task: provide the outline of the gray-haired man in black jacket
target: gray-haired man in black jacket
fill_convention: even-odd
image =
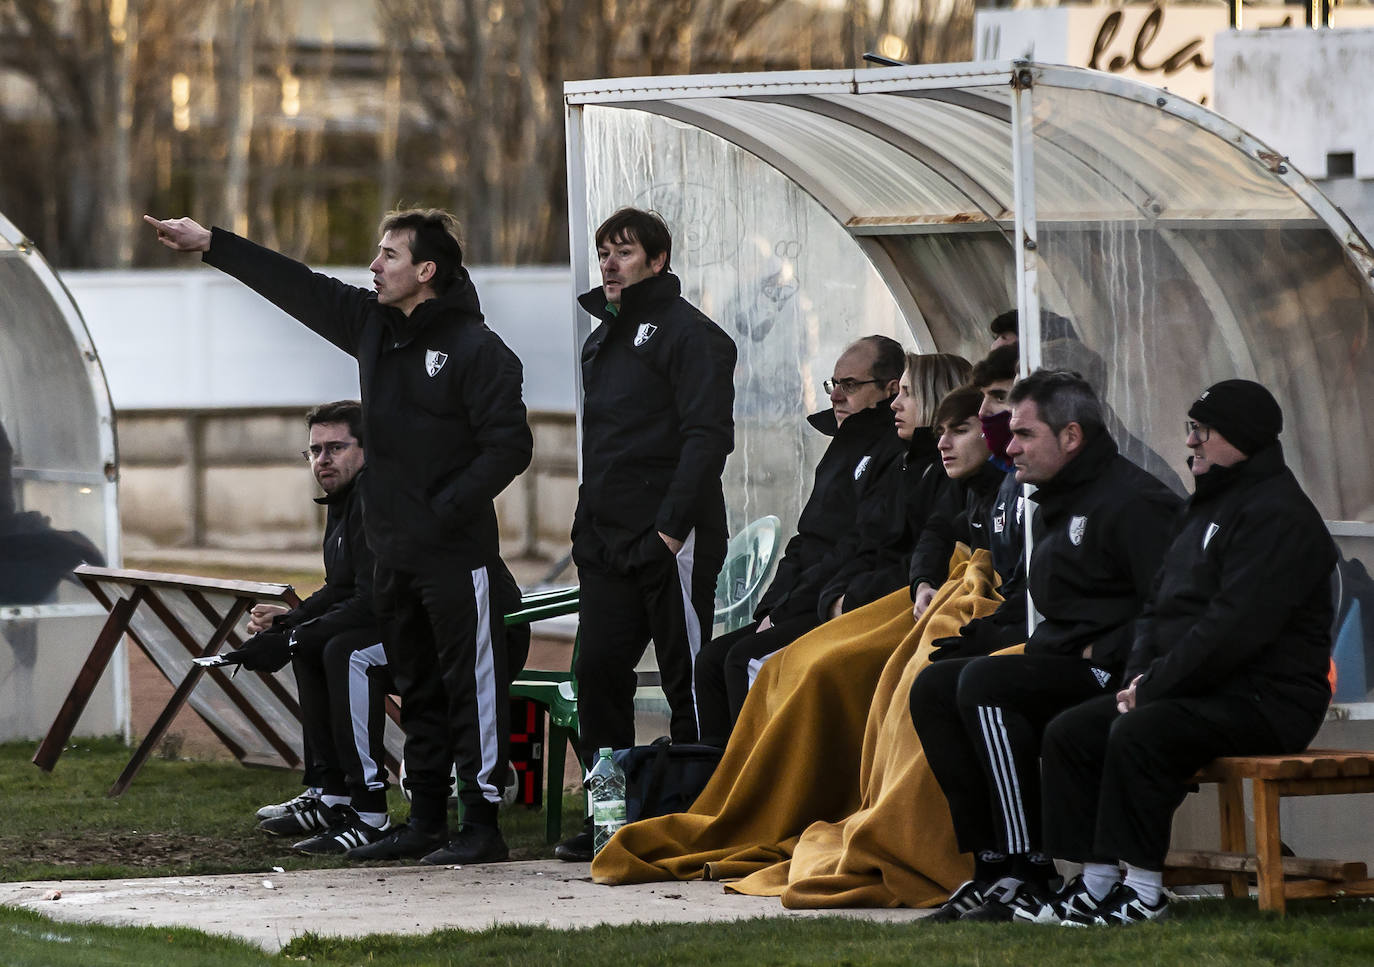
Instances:
[[[518,590],[500,558],[494,499],[531,462],[532,440],[521,395],[522,369],[518,359],[486,325],[462,256],[455,219],[448,212],[412,210],[386,216],[372,269],[374,292],[353,287],[221,229],[207,230],[189,218],[159,220],[144,216],[166,247],[202,253],[203,260],[235,277],[358,360],[369,462],[364,488],[366,537],[376,556],[375,601],[392,673],[401,695],[410,819],[381,840],[348,851],[354,859],[407,859],[442,865],[503,860],[508,852],[496,820],[508,763],[510,658],[503,613],[517,604]],[[462,828],[449,837],[447,804],[455,758],[465,812]]]

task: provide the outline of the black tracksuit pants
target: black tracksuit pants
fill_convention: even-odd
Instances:
[[[429,831],[445,826],[452,768],[456,762],[465,822],[495,826],[508,766],[509,714],[507,656],[502,594],[493,587],[505,571],[500,563],[474,568],[455,560],[450,566],[433,566],[422,572],[403,571],[378,563],[374,584],[376,613],[383,627],[386,653],[402,702],[401,718],[405,739],[406,784],[412,799],[411,824]]]
[[[298,642],[292,658],[306,748],[320,761],[308,768],[307,783],[321,787],[327,795],[349,795],[353,808],[363,812],[386,812],[387,779],[384,744],[385,698],[393,689],[379,628],[366,628],[340,633],[320,643],[307,638]]]
[[[1126,863],[1149,870],[1161,870],[1168,850],[1174,813],[1185,797],[1190,776],[1217,756],[1295,753],[1307,748],[1323,716],[1291,711],[1282,704],[1244,695],[1220,695],[1158,700],[1120,715],[1114,695],[1095,698],[1062,712],[1047,725],[1043,743],[1043,784],[1046,851],[1055,857],[1080,862]]]
[[[724,749],[751,685],[749,662],[774,654],[819,625],[820,619],[812,613],[782,620],[759,633],[757,621],[715,639],[703,646],[696,662],[695,675],[697,701],[701,724],[700,742]]]
[[[673,742],[696,743],[701,735],[693,670],[704,638],[709,637],[713,623],[716,580],[724,560],[727,540],[725,534],[703,534],[694,528],[676,556],[667,549],[622,574],[594,568],[580,567],[580,641],[576,664],[581,758],[589,768],[601,747],[627,748],[635,744],[634,699],[637,682],[635,667],[652,639],[663,688],[671,710],[670,733]]]
[[[1012,655],[945,660],[932,664],[917,676],[910,694],[912,719],[928,762],[947,800],[961,852],[995,850],[1014,855],[1041,851],[1040,749],[1042,732],[1049,721],[1060,712],[1087,699],[1116,692],[1115,678],[1085,659],[1064,656]]]

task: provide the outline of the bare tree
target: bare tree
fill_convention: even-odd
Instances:
[[[9,137],[3,162],[7,169],[26,165],[30,185],[36,181],[49,199],[48,216],[41,221],[39,241],[50,256],[67,265],[129,265],[134,257],[134,225],[141,206],[154,186],[155,161],[139,153],[153,148],[155,126],[167,124],[169,78],[192,56],[192,37],[206,6],[203,0],[0,0],[0,67],[29,82],[35,95],[33,115],[27,119],[5,118],[6,130],[28,127],[29,136],[14,145],[31,149],[29,157],[11,152]],[[8,209],[33,210],[29,199],[8,194],[10,185],[23,190],[26,180],[0,178],[0,198]]]

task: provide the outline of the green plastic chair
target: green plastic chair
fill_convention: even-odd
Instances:
[[[580,635],[574,642],[572,663],[567,671],[523,670],[511,686],[510,695],[534,701],[547,710],[549,723],[545,746],[547,777],[545,782],[546,842],[553,843],[561,839],[562,779],[565,768],[567,747],[575,745],[579,732],[576,687],[573,673]],[[574,586],[523,595],[520,609],[505,616],[506,626],[516,625],[576,613],[580,607],[579,588]]]
[[[755,608],[778,564],[781,527],[779,517],[769,515],[753,521],[731,538],[727,546],[726,558],[716,584],[714,624],[718,634],[734,631],[750,622]]]

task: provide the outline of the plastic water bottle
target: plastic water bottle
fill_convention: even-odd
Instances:
[[[626,782],[624,772],[614,760],[611,748],[601,748],[598,760],[588,774],[585,783],[590,801],[594,828],[594,852],[599,853],[617,830],[626,824],[626,802],[625,798]]]

